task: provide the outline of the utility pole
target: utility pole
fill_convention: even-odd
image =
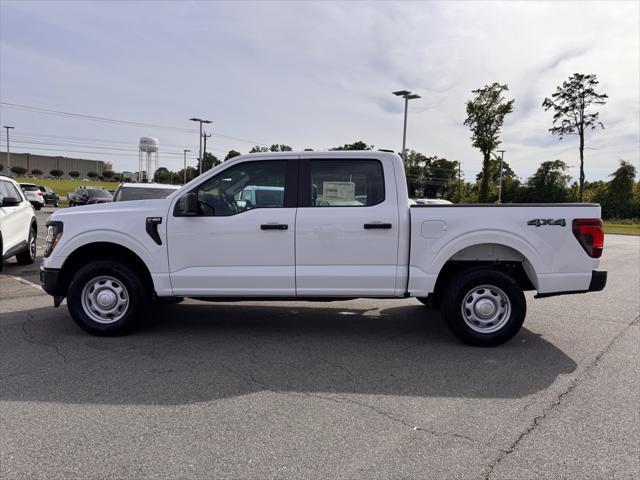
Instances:
[[[15,128],[12,126],[3,126],[5,127],[2,127],[6,129],[7,149],[7,164],[6,168],[8,173],[7,172],[7,176],[11,177],[11,172],[10,167],[11,169],[10,160],[10,156],[9,135],[9,130]]]
[[[462,188],[461,175],[461,163],[462,162],[458,161],[458,194],[459,192],[458,199],[458,203],[461,203]]]
[[[417,94],[413,94],[407,90],[399,90],[401,91],[392,92],[394,95],[403,97],[405,101],[404,112],[404,125],[403,132],[402,153],[403,165],[406,161],[406,142],[407,124],[408,104],[408,100],[421,98],[421,96]]]
[[[501,153],[500,161],[499,174],[499,191],[498,202],[500,205],[501,201],[502,188],[503,172],[503,162],[505,150],[498,150],[499,153]]]
[[[207,138],[211,137],[213,135],[209,134],[207,135],[205,131],[203,134],[204,145],[203,152],[203,160],[201,161],[201,165],[204,161],[204,157],[206,156],[206,152]]]
[[[191,121],[194,121],[199,122],[199,174],[202,174],[202,135],[203,135],[202,128],[203,123],[209,124],[213,122],[211,121],[198,118],[193,117],[195,118],[190,118]]]
[[[186,161],[186,154],[191,151],[187,149],[184,149],[184,159],[183,178],[183,185],[187,183],[186,178],[187,178]]]

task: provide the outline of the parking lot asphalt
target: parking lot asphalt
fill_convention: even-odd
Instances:
[[[8,262],[0,279],[0,478],[18,478],[296,478],[496,478],[638,478],[640,470],[639,367],[640,237],[608,235],[601,268],[610,272],[607,288],[602,292],[534,300],[528,293],[528,317],[520,334],[499,348],[483,349],[464,346],[451,335],[437,314],[414,300],[360,300],[327,303],[281,302],[208,303],[191,300],[150,310],[144,329],[124,338],[100,338],[87,335],[74,325],[64,305],[54,310],[51,299],[37,288],[38,265],[24,267]],[[42,236],[47,210],[38,213]]]

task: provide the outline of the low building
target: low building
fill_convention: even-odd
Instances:
[[[19,166],[25,168],[28,173],[35,169],[41,170],[44,176],[50,176],[50,171],[55,169],[64,171],[63,178],[69,178],[68,172],[72,171],[76,171],[80,173],[79,179],[86,178],[89,172],[95,172],[101,176],[106,169],[104,160],[96,160],[64,157],[62,156],[50,156],[26,153],[18,153],[10,152],[10,167]],[[0,152],[0,163],[4,168],[0,172],[2,174],[9,175],[9,170],[7,164],[7,152]]]

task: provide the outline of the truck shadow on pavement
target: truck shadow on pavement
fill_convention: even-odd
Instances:
[[[251,305],[231,304],[189,304],[162,306],[151,312],[143,328],[130,336],[115,338],[93,337],[80,330],[71,320],[66,309],[43,308],[13,313],[1,324],[0,347],[3,351],[0,369],[0,398],[4,400],[112,404],[184,404],[242,395],[264,390],[294,395],[336,395],[353,394],[433,397],[518,398],[549,388],[558,375],[570,373],[576,368],[575,362],[552,344],[525,328],[511,341],[498,348],[487,349],[464,346],[449,332],[437,313],[403,300],[398,306],[381,310],[350,309],[347,302],[338,306],[306,304]]]

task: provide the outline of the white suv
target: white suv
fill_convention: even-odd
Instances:
[[[44,194],[37,185],[29,183],[20,183],[19,185],[28,201],[32,204],[35,210],[40,210],[45,204]]]
[[[36,255],[37,224],[35,214],[31,204],[26,198],[18,183],[7,177],[0,175],[0,271],[2,267],[2,262],[15,255],[19,264],[25,265],[34,263]]]

